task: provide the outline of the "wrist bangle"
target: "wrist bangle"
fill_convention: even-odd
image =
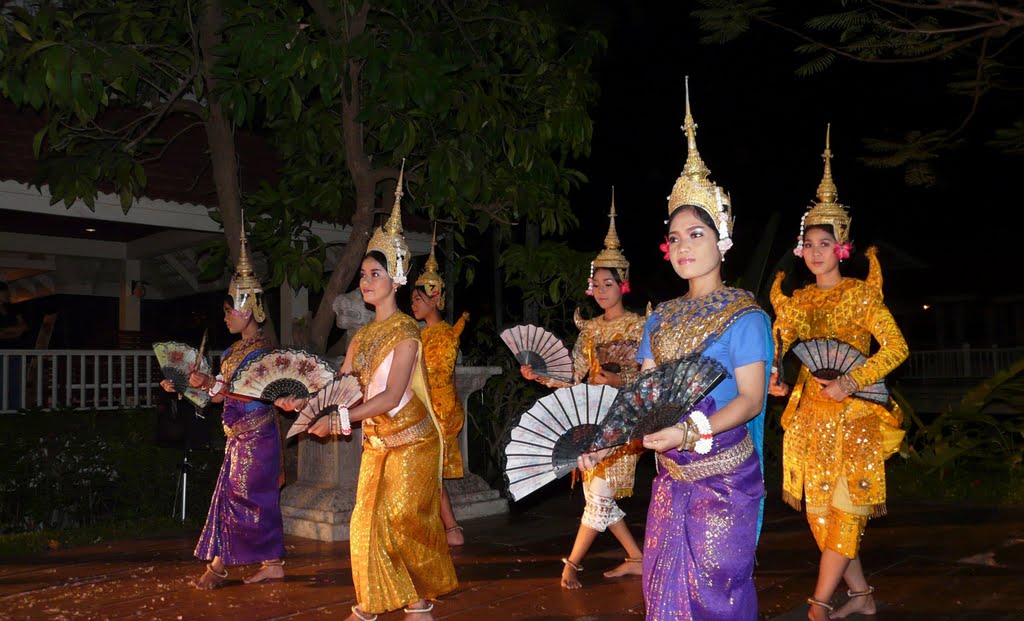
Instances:
[[[837,380],[842,390],[848,395],[852,395],[859,390],[859,386],[857,382],[846,374],[840,376]]]
[[[352,431],[349,413],[349,408],[342,406],[338,408],[339,428],[340,434],[347,436],[351,435]]]

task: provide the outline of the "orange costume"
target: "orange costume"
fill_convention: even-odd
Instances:
[[[421,335],[425,360],[427,368],[432,404],[442,429],[444,437],[444,455],[443,478],[463,478],[462,458],[458,440],[464,421],[464,412],[456,390],[454,370],[458,354],[460,337],[468,319],[468,313],[464,313],[453,326],[443,322],[423,328]]]
[[[893,402],[883,406],[851,396],[838,403],[822,394],[822,389],[806,366],[802,366],[781,420],[784,429],[783,498],[799,511],[802,498],[805,502],[808,520],[820,550],[830,549],[852,559],[856,557],[867,519],[885,514],[886,491],[884,461],[897,450],[903,437],[901,409]],[[880,344],[879,350],[862,365],[849,371],[844,381],[857,388],[870,385],[885,377],[906,359],[909,349],[892,315],[883,302],[881,269],[873,247],[866,252],[871,267],[867,280],[845,278],[828,290],[811,285],[798,290],[789,298],[781,290],[782,273],[778,274],[771,291],[771,301],[776,313],[774,328],[776,350],[784,354],[796,340],[831,339],[845,341],[869,357],[872,337]],[[803,227],[818,225],[831,226],[838,245],[847,244],[850,220],[843,205],[836,202],[837,192],[831,176],[830,151],[826,144],[824,177],[818,189],[819,202],[811,207],[802,220],[798,255],[802,250]]]

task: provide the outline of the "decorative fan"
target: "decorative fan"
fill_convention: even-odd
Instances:
[[[867,357],[855,347],[845,342],[834,339],[815,339],[798,342],[791,350],[816,378],[834,380],[854,368],[861,366],[867,361]],[[852,395],[884,406],[888,402],[889,392],[882,379],[874,384],[863,387]]]
[[[605,385],[578,384],[571,387],[559,389],[537,401],[529,410],[524,413],[506,435],[502,455],[504,476],[511,498],[519,500],[540,487],[572,471],[577,462],[577,457],[586,451],[618,392],[615,388]]]
[[[600,367],[606,371],[614,373],[622,373],[623,369],[637,366],[636,356],[638,349],[638,343],[623,340],[606,343],[596,346],[595,351]]]
[[[298,414],[297,418],[288,431],[286,439],[309,429],[318,419],[335,411],[340,407],[348,407],[363,397],[358,380],[352,375],[345,375],[330,381],[310,398],[307,404]]]
[[[535,373],[540,376],[571,384],[573,380],[572,360],[566,347],[560,339],[539,326],[531,325],[518,325],[503,331],[500,336],[521,364],[532,366]]]
[[[188,379],[192,372],[210,373],[210,366],[207,360],[200,355],[198,350],[184,343],[170,341],[154,343],[153,349],[164,377],[172,381],[177,392],[199,407],[205,407],[209,401],[208,393],[190,386]]]
[[[727,375],[725,368],[715,360],[701,355],[691,355],[661,365],[642,374],[632,386],[620,390],[589,450],[597,450],[624,444],[632,440],[674,425],[693,409],[695,405],[712,391]]]
[[[304,351],[292,349],[275,349],[256,356],[239,367],[228,388],[229,392],[267,402],[272,402],[281,397],[290,396],[308,398],[326,385],[334,378],[335,372],[329,363],[316,355]]]

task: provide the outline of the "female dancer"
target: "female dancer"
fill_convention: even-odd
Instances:
[[[865,580],[858,547],[868,518],[884,515],[886,497],[884,460],[896,451],[902,438],[902,413],[894,403],[888,408],[851,396],[860,389],[885,377],[908,357],[907,344],[882,298],[880,269],[874,248],[867,250],[871,273],[866,281],[841,276],[839,263],[850,256],[850,219],[845,207],[837,202],[837,190],[831,175],[831,155],[827,132],[824,176],[817,190],[818,201],[803,215],[796,252],[815,276],[815,283],[786,296],[781,292],[782,273],[778,274],[770,296],[776,312],[775,333],[782,340],[775,345],[784,353],[796,340],[824,338],[846,341],[868,356],[872,336],[881,348],[861,366],[834,380],[820,380],[802,367],[781,421],[785,431],[783,498],[798,511],[805,499],[807,519],[822,555],[814,595],[810,600],[809,619],[843,618],[852,613],[873,614],[877,611],[871,588]],[[830,602],[839,581],[844,578],[849,588],[847,604],[834,612]],[[777,368],[772,370],[769,393],[782,397],[791,389],[779,381]]]
[[[206,522],[195,551],[195,557],[208,562],[204,573],[195,583],[198,589],[214,589],[228,578],[227,566],[261,563],[261,569],[243,581],[249,583],[283,579],[283,527],[279,499],[280,450],[279,432],[273,407],[258,401],[245,402],[223,395],[224,389],[244,362],[270,348],[270,344],[260,331],[260,324],[266,319],[262,301],[263,291],[253,272],[243,230],[238,264],[223,306],[225,323],[232,334],[240,334],[242,339],[227,349],[221,359],[220,374],[215,378],[197,371],[188,378],[191,386],[209,391],[212,401],[224,403],[222,417],[227,438],[224,460],[214,491]],[[174,386],[169,379],[160,383],[167,392],[174,392]]]
[[[396,292],[406,282],[410,254],[402,234],[400,207],[402,180],[400,176],[392,215],[384,227],[375,230],[360,270],[360,288],[364,301],[374,307],[376,319],[359,330],[350,344],[340,374],[355,373],[363,387],[364,402],[350,409],[345,408],[315,422],[308,432],[320,436],[342,434],[352,421],[362,421],[363,449],[356,499],[350,526],[351,561],[357,602],[346,621],[373,621],[380,614],[403,607],[408,621],[431,621],[433,604],[426,601],[454,589],[458,585],[440,517],[440,493],[442,482],[442,433],[432,409],[418,326],[412,318],[398,311]],[[287,410],[301,409],[306,403],[296,399],[281,399],[277,404]]]
[[[715,359],[726,368],[729,376],[676,425],[644,437],[642,445],[656,451],[660,473],[655,478],[648,515],[643,565],[643,585],[648,620],[755,621],[758,617],[756,590],[752,578],[760,508],[764,492],[759,456],[768,363],[772,358],[769,320],[749,292],[724,286],[721,274],[722,258],[731,245],[732,214],[727,194],[708,179],[709,172],[696,149],[695,128],[688,100],[684,127],[688,140],[688,159],[668,201],[669,229],[666,244],[662,246],[677,275],[688,282],[688,294],[659,305],[647,320],[639,354],[643,371],[695,352]],[[602,452],[581,456],[581,466],[589,467],[602,457]]]
[[[616,361],[619,371],[605,363],[598,350],[609,345],[620,344],[636,348],[642,335],[644,320],[640,315],[625,310],[622,299],[624,294],[629,292],[629,263],[621,251],[614,220],[616,216],[613,195],[609,229],[605,239],[605,247],[592,262],[587,294],[592,296],[604,312],[600,317],[584,321],[576,314],[576,322],[580,332],[572,353],[575,382],[582,381],[585,376],[591,384],[605,384],[617,387],[628,384],[636,379],[639,365],[633,360]],[[624,548],[626,561],[603,575],[608,578],[641,574],[642,552],[625,521],[625,514],[614,501],[632,495],[637,460],[643,448],[637,444],[620,446],[594,470],[584,472],[584,494],[586,502],[580,526],[570,556],[562,559],[564,565],[560,585],[567,589],[581,589],[579,578],[584,557],[599,534],[609,529]],[[520,371],[525,378],[538,381],[552,387],[561,386],[551,380],[537,376],[530,365],[524,365]]]
[[[431,253],[413,289],[411,309],[416,320],[425,321],[427,325],[421,332],[423,355],[425,359],[433,409],[440,423],[444,436],[444,454],[443,479],[459,479],[463,477],[462,456],[458,441],[464,422],[464,412],[456,390],[454,372],[459,350],[459,339],[469,317],[468,313],[464,313],[453,327],[442,320],[441,313],[445,306],[445,284],[439,273],[432,240]],[[448,544],[452,546],[463,545],[462,527],[458,525],[447,489],[441,488],[441,516]]]

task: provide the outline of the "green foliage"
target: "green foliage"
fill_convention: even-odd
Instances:
[[[934,130],[913,129],[904,132],[902,138],[865,139],[866,148],[880,154],[862,158],[870,166],[903,169],[907,185],[926,186],[935,184],[934,159],[962,145],[961,134],[978,117],[993,125],[994,138],[987,143],[1007,153],[1023,153],[1024,130],[1019,119],[1011,127],[998,127],[1008,120],[978,115],[980,100],[995,95],[1008,103],[1001,108],[1020,110],[1021,33],[1024,29],[1024,16],[1019,7],[997,2],[973,2],[966,5],[929,0],[906,2],[895,0],[830,0],[812,3],[787,3],[764,0],[698,0],[702,8],[692,11],[709,43],[729,43],[760,24],[788,34],[796,40],[795,52],[811,58],[797,67],[796,74],[806,78],[833,69],[839,60],[884,64],[928,63],[938,75],[945,74],[948,93],[956,97],[970,98],[963,117],[950,122],[950,128]]]
[[[596,101],[597,85],[591,74],[592,59],[606,46],[603,36],[593,31],[575,31],[555,23],[546,12],[521,10],[511,4],[482,0],[467,0],[432,8],[405,0],[371,2],[365,32],[348,42],[334,32],[338,25],[284,2],[268,3],[274,8],[248,14],[232,30],[223,49],[220,97],[228,103],[254,98],[284,162],[280,183],[247,198],[247,209],[266,218],[266,239],[285,239],[297,249],[288,253],[283,246],[275,249],[275,279],[299,272],[298,283],[318,286],[310,258],[321,251],[305,226],[311,219],[345,224],[356,210],[357,198],[346,158],[346,139],[353,140],[374,165],[395,168],[407,158],[405,206],[425,212],[429,218],[451,220],[459,233],[524,221],[538,222],[544,234],[562,234],[577,223],[566,194],[586,179],[566,161],[588,154],[593,130],[588,108]],[[341,109],[350,102],[357,106],[360,136],[346,136]],[[349,61],[358,63],[361,72],[357,83],[350,82]],[[392,198],[379,186],[380,205],[388,207]],[[326,3],[337,12],[353,6],[346,3]]]
[[[1022,475],[1024,463],[1024,359],[970,390],[956,407],[952,407],[928,423],[923,421],[907,403],[902,403],[911,431],[906,452],[931,471],[944,473],[966,467]],[[994,405],[1003,406],[1010,413],[998,413],[989,408]]]
[[[174,490],[182,455],[181,449],[161,448],[153,444],[158,422],[155,410],[109,411],[31,411],[0,417],[0,468],[6,475],[0,486],[0,533],[65,530],[96,526],[113,521],[144,520],[170,514],[174,501]],[[189,503],[187,515],[204,515],[222,457],[222,451],[194,451],[190,457],[193,466],[189,480]]]
[[[522,302],[534,302],[539,309],[540,323],[552,330],[567,329],[571,324],[571,316],[576,307],[584,305],[586,301],[585,284],[589,275],[589,263],[592,258],[591,254],[572,250],[560,241],[544,240],[531,249],[519,244],[512,244],[501,255],[500,264],[504,272],[506,285],[521,290]]]

